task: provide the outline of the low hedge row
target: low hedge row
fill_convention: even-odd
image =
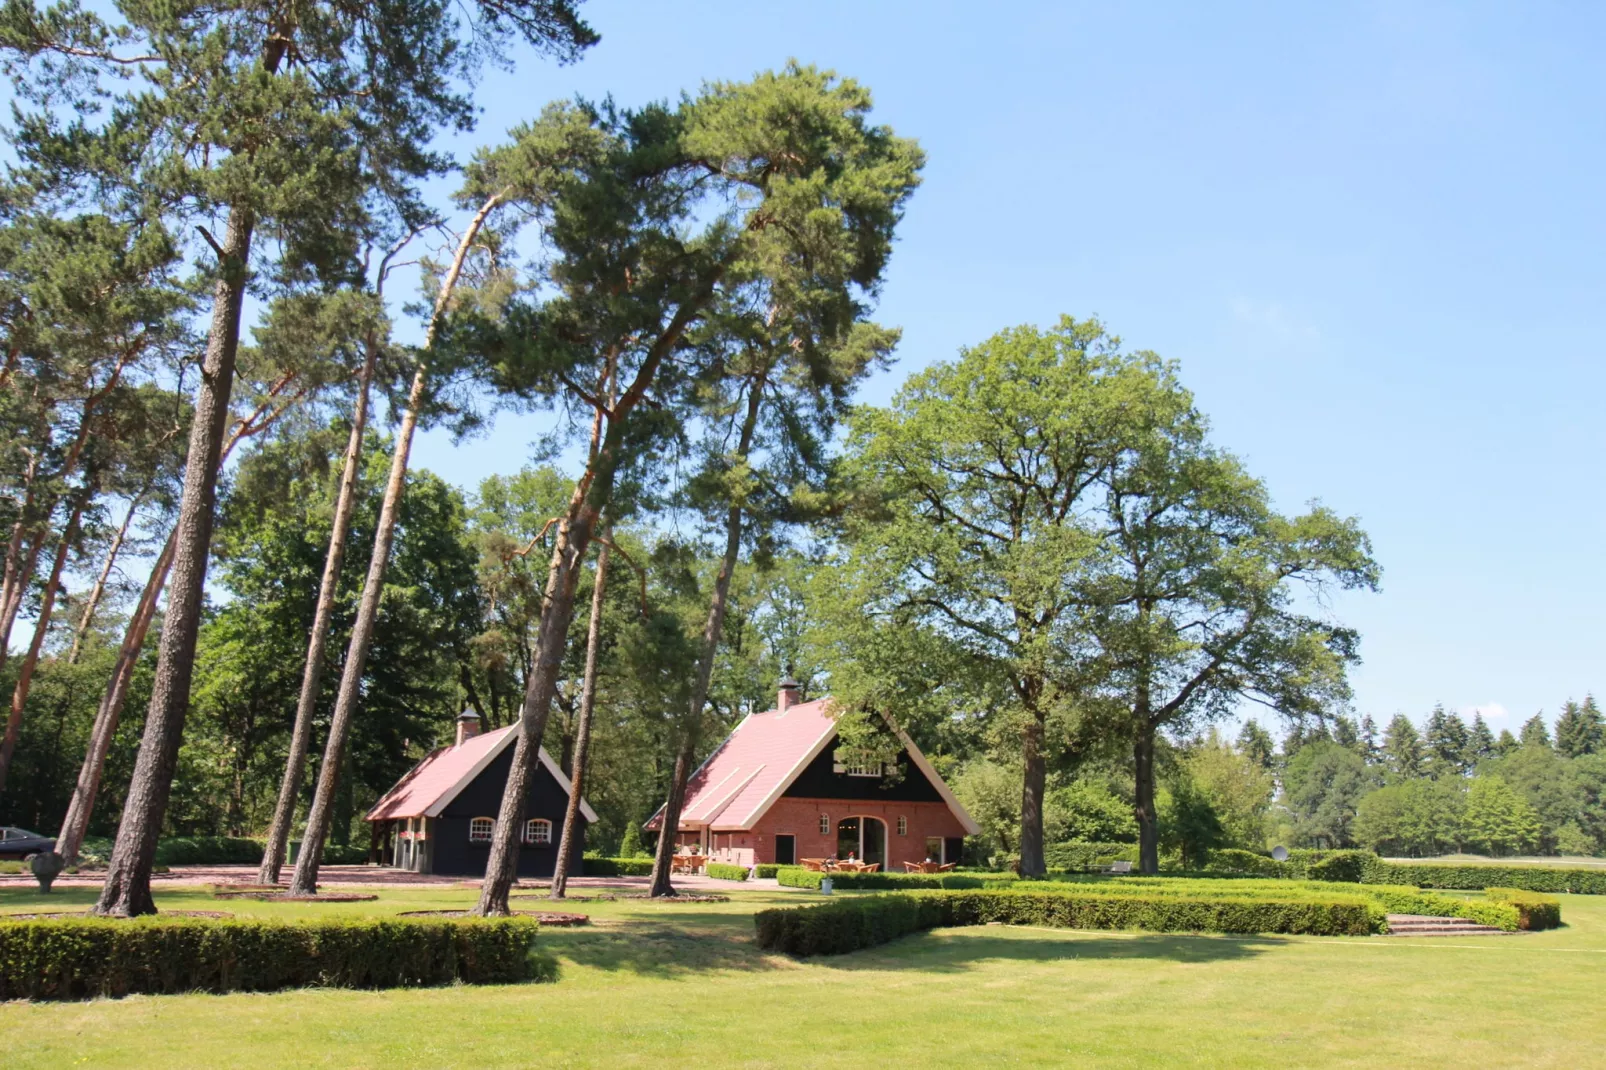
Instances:
[[[654,860],[650,857],[609,858],[587,855],[583,859],[583,871],[586,876],[616,877],[621,876],[647,876],[651,874]]]
[[[292,924],[257,920],[223,921],[156,917],[128,920],[90,919],[0,921],[0,999],[62,1000],[185,992],[269,991],[310,985],[355,988],[415,987],[453,983],[504,983],[553,979],[550,963],[533,952],[538,925],[533,919],[325,919]]]
[[[779,864],[767,864],[761,863],[754,866],[753,874],[756,879],[775,879],[780,869],[787,868]]]
[[[1136,929],[1161,932],[1290,933],[1317,935],[1364,935],[1381,930],[1386,923],[1381,908],[1359,896],[1336,896],[1326,901],[1311,899],[1276,900],[1101,894],[1066,890],[1040,891],[1018,888],[977,891],[924,891],[852,898],[811,906],[765,910],[754,916],[759,945],[767,949],[801,956],[844,953],[885,943],[907,934],[932,928],[997,923],[1083,929]]]
[[[1487,897],[1496,903],[1508,905],[1518,912],[1518,928],[1524,930],[1539,930],[1555,928],[1561,925],[1561,902],[1553,897],[1520,889],[1492,887],[1484,890]]]
[[[1048,846],[1044,852],[1047,868],[1051,871],[1067,871],[1090,870],[1106,866],[1115,861],[1138,862],[1138,844],[1130,843],[1069,841]]]
[[[836,890],[976,889],[1014,885],[1019,879],[1012,873],[991,874],[986,876],[950,873],[942,874],[857,873],[837,872],[828,874],[799,867],[780,867],[775,876],[781,886],[818,890],[823,879],[830,877]]]
[[[1493,887],[1536,892],[1606,895],[1606,869],[1571,869],[1536,866],[1461,865],[1441,863],[1398,863],[1367,856],[1360,879],[1363,883],[1406,884],[1419,887],[1458,890],[1482,890]]]
[[[705,865],[705,875],[712,878],[737,881],[747,881],[749,874],[748,867],[726,863],[710,862]]]
[[[159,840],[155,854],[155,863],[163,865],[260,864],[265,847],[265,840],[241,837],[203,836],[199,837],[176,837]],[[353,844],[344,845],[326,843],[321,860],[326,864],[362,864],[368,861],[369,853],[366,847]],[[105,863],[110,856],[114,841],[103,838],[87,839],[80,850],[80,860],[92,863]],[[299,849],[299,841],[292,841],[289,846],[288,860],[293,862]]]

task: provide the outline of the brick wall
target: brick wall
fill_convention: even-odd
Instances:
[[[782,798],[772,806],[756,828],[747,832],[714,833],[714,859],[744,865],[775,862],[775,835],[790,834],[796,838],[796,858],[825,858],[837,854],[837,824],[840,819],[853,816],[878,818],[886,824],[887,858],[885,869],[902,873],[902,861],[921,861],[927,856],[926,839],[964,837],[965,829],[944,803],[902,802],[877,803],[845,800]],[[899,836],[898,817],[906,818],[907,832]],[[820,815],[827,817],[829,832],[820,833]]]

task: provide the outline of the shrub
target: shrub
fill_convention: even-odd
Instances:
[[[1561,923],[1561,902],[1555,898],[1520,889],[1506,888],[1487,888],[1485,893],[1492,901],[1514,907],[1519,915],[1517,927],[1523,930],[1541,930],[1559,927]]]
[[[754,866],[754,877],[758,879],[776,879],[779,869],[788,868],[778,864],[767,864],[761,863]]]
[[[1356,850],[1330,851],[1322,858],[1308,864],[1305,868],[1305,874],[1309,879],[1326,881],[1358,883],[1362,881],[1368,861],[1375,857],[1371,852]]]
[[[164,839],[158,842],[154,861],[169,865],[220,864],[260,864],[264,848],[264,842],[247,838],[208,836]]]
[[[0,860],[0,874],[11,875],[23,874],[28,872],[27,867],[21,861],[5,860]]]
[[[737,881],[744,881],[748,879],[749,871],[747,867],[731,864],[710,862],[705,865],[705,874],[712,878]]]
[[[642,842],[640,828],[637,822],[631,820],[625,827],[617,857],[633,858],[647,855]]]
[[[1129,843],[1103,843],[1073,841],[1054,844],[1045,849],[1045,859],[1048,869],[1056,871],[1090,870],[1105,866],[1116,861],[1138,862],[1138,845]]]
[[[538,925],[531,919],[323,919],[294,924],[257,920],[222,921],[156,917],[128,920],[92,919],[0,921],[0,999],[78,999],[148,993],[267,991],[311,985],[357,988],[412,987],[453,983],[503,983],[552,978],[549,965],[532,951]]]
[[[1548,893],[1606,894],[1606,870],[1574,869],[1538,866],[1461,865],[1440,863],[1404,863],[1388,862],[1373,856],[1366,860],[1362,881],[1369,884],[1405,884],[1425,888],[1464,890],[1482,890],[1492,887]]]
[[[1018,880],[1014,874],[992,874],[987,876],[951,873],[938,874],[857,873],[837,872],[828,874],[799,867],[781,867],[775,876],[782,886],[819,890],[823,878],[830,877],[835,890],[979,889],[990,886],[1007,886]]]
[[[764,948],[796,955],[837,954],[882,944],[912,932],[939,927],[997,923],[1087,929],[1131,929],[1251,934],[1268,932],[1322,935],[1366,935],[1384,926],[1383,910],[1359,896],[1301,897],[1282,900],[1131,893],[1086,893],[1082,889],[1047,891],[1019,889],[968,891],[927,891],[853,898],[811,906],[765,910],[754,916],[759,945]]]
[[[650,857],[640,858],[606,858],[587,854],[583,859],[583,873],[587,876],[616,877],[621,876],[646,876],[651,874],[654,860]]]
[[[1279,862],[1266,855],[1234,848],[1212,849],[1204,868],[1205,872],[1217,872],[1243,874],[1269,878],[1291,878],[1302,875],[1303,867],[1287,862]]]

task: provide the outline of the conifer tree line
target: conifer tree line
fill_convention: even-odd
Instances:
[[[865,378],[891,367],[901,334],[873,317],[926,158],[916,140],[879,122],[860,82],[798,62],[644,103],[558,100],[460,161],[437,149],[439,132],[474,128],[476,77],[486,63],[580,62],[599,39],[573,0],[120,4],[104,11],[21,1],[0,9],[0,60],[17,93],[0,215],[0,684],[10,699],[0,755],[0,816],[54,834],[63,855],[106,868],[100,914],[147,914],[158,841],[186,834],[261,838],[260,878],[315,892],[323,864],[375,856],[361,814],[469,712],[519,733],[478,912],[505,914],[537,744],[544,744],[599,811],[586,848],[614,852],[661,806],[674,824],[692,771],[743,714],[768,708],[785,674],[834,699],[845,739],[868,750],[893,746],[889,722],[914,735],[985,823],[974,857],[1041,873],[1058,843],[1131,839],[1145,869],[1228,842],[1261,845],[1280,814],[1309,842],[1357,843],[1436,792],[1458,791],[1457,831],[1522,797],[1539,813],[1537,832],[1459,834],[1455,847],[1575,849],[1596,827],[1526,793],[1541,752],[1581,784],[1601,743],[1593,699],[1564,712],[1553,741],[1499,739],[1440,713],[1411,750],[1396,723],[1376,740],[1343,718],[1360,638],[1322,606],[1332,589],[1376,590],[1381,574],[1359,522],[1319,504],[1285,515],[1239,460],[1216,444],[1177,367],[1087,319],[1013,328],[953,353],[927,353],[888,406],[855,404]],[[469,451],[491,417],[528,428],[534,455],[472,489],[455,486],[410,459],[419,430],[448,428]],[[1372,785],[1343,827],[1300,809],[1316,765],[1325,781]],[[1295,726],[1281,751],[1252,733],[1229,745],[1211,727],[1255,703]],[[653,894],[673,894],[665,836],[657,843]],[[444,175],[457,183],[449,204],[423,192]]]

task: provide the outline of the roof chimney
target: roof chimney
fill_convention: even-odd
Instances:
[[[456,745],[461,745],[468,740],[478,736],[481,731],[480,717],[475,711],[466,709],[456,720]]]
[[[779,683],[777,710],[783,713],[801,701],[801,687],[788,672]]]

